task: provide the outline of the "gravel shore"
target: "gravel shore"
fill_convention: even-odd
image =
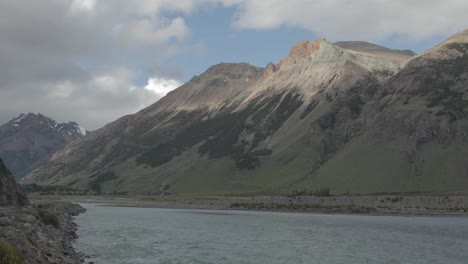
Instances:
[[[192,209],[225,210],[257,210],[289,212],[331,213],[344,214],[394,215],[455,215],[468,216],[468,196],[409,196],[387,195],[378,195],[374,196],[334,196],[326,197],[304,196],[291,197],[275,196],[241,197],[151,197],[93,196],[68,196],[54,197],[56,199],[79,203],[90,203],[108,206],[159,208]],[[51,199],[46,197],[43,199]]]

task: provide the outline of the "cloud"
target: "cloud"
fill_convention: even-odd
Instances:
[[[436,36],[448,36],[468,26],[468,1],[447,0],[442,4],[437,0],[416,1],[390,0],[288,0],[134,0],[44,0],[40,1],[22,0],[0,0],[0,124],[22,112],[41,112],[61,121],[75,120],[81,123],[88,129],[95,129],[123,115],[134,112],[155,102],[168,91],[180,85],[179,80],[184,79],[186,69],[176,57],[189,52],[197,56],[209,56],[203,39],[194,39],[186,16],[203,9],[230,8],[236,10],[231,25],[238,30],[267,30],[285,27],[303,28],[333,40],[344,40],[359,39],[371,41],[420,41]],[[142,80],[149,80],[146,85],[135,85]]]
[[[371,41],[380,41],[396,39],[403,41],[419,41],[436,36],[447,36],[468,28],[468,17],[465,12],[468,8],[468,1],[447,0],[442,3],[438,0],[416,0],[412,1],[400,0],[327,0],[318,1],[302,0],[271,0],[267,1],[255,0],[224,0],[224,5],[237,7],[237,14],[233,24],[237,29],[258,29],[265,30],[277,28],[284,26],[291,27],[297,27],[313,31],[321,36],[337,40],[352,40],[359,39]]]
[[[189,1],[145,0],[132,1],[124,0],[52,0],[36,1],[18,0],[12,1],[0,0],[0,124],[22,112],[41,112],[61,121],[75,120],[88,129],[95,129],[123,115],[135,112],[157,101],[167,88],[178,82],[166,76],[170,70],[151,72],[149,86],[150,90],[135,85],[136,81],[144,78],[145,70],[155,65],[165,65],[170,58],[187,50],[187,41],[190,36],[190,30],[181,16],[170,13],[187,14],[196,9],[202,2]],[[175,71],[171,74],[181,79],[181,70]]]
[[[95,8],[96,2],[95,0],[73,0],[72,3],[71,8],[72,12],[89,12],[93,10]]]
[[[82,81],[67,81],[34,84],[20,89],[0,90],[0,119],[9,119],[23,112],[40,112],[61,121],[75,120],[87,129],[95,129],[103,125],[104,121],[111,121],[124,115],[136,112],[160,99],[163,95],[163,90],[170,87],[161,86],[159,90],[149,90],[144,87],[139,87],[132,84],[136,74],[125,68],[120,68],[107,71],[99,72]],[[171,80],[165,80],[162,84],[172,84]]]
[[[167,42],[171,40],[181,40],[187,37],[190,31],[181,17],[178,17],[170,21],[161,21],[155,22],[149,19],[144,19],[132,21],[125,24],[116,25],[113,29],[114,34],[119,38],[119,42],[127,46],[132,45],[139,46],[156,45]]]
[[[151,91],[157,95],[161,97],[165,96],[166,94],[182,85],[182,83],[176,80],[166,79],[154,77],[148,80],[148,84],[146,85],[144,89]]]

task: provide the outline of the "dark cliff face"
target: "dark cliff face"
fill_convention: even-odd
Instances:
[[[0,158],[0,206],[17,206],[28,205],[29,201],[26,194],[22,188],[17,184],[13,176],[6,166],[4,165],[2,160]]]

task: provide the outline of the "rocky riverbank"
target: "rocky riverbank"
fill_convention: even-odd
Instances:
[[[81,206],[67,202],[41,202],[29,206],[19,207],[0,207],[0,263],[4,263],[46,264],[69,264],[82,263],[83,257],[73,249],[72,243],[77,237],[76,233],[77,227],[73,221],[73,217],[85,211]]]

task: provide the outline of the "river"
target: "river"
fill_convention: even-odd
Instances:
[[[239,263],[252,264],[365,264],[404,264],[468,264],[468,218],[458,217],[410,217],[388,216],[333,215],[239,211],[180,210],[170,209],[111,207],[82,204],[88,211],[76,217],[76,222],[79,226],[79,238],[75,244],[76,248],[92,258],[87,260],[98,264],[151,264],[155,263],[174,264],[190,263],[209,264]]]

